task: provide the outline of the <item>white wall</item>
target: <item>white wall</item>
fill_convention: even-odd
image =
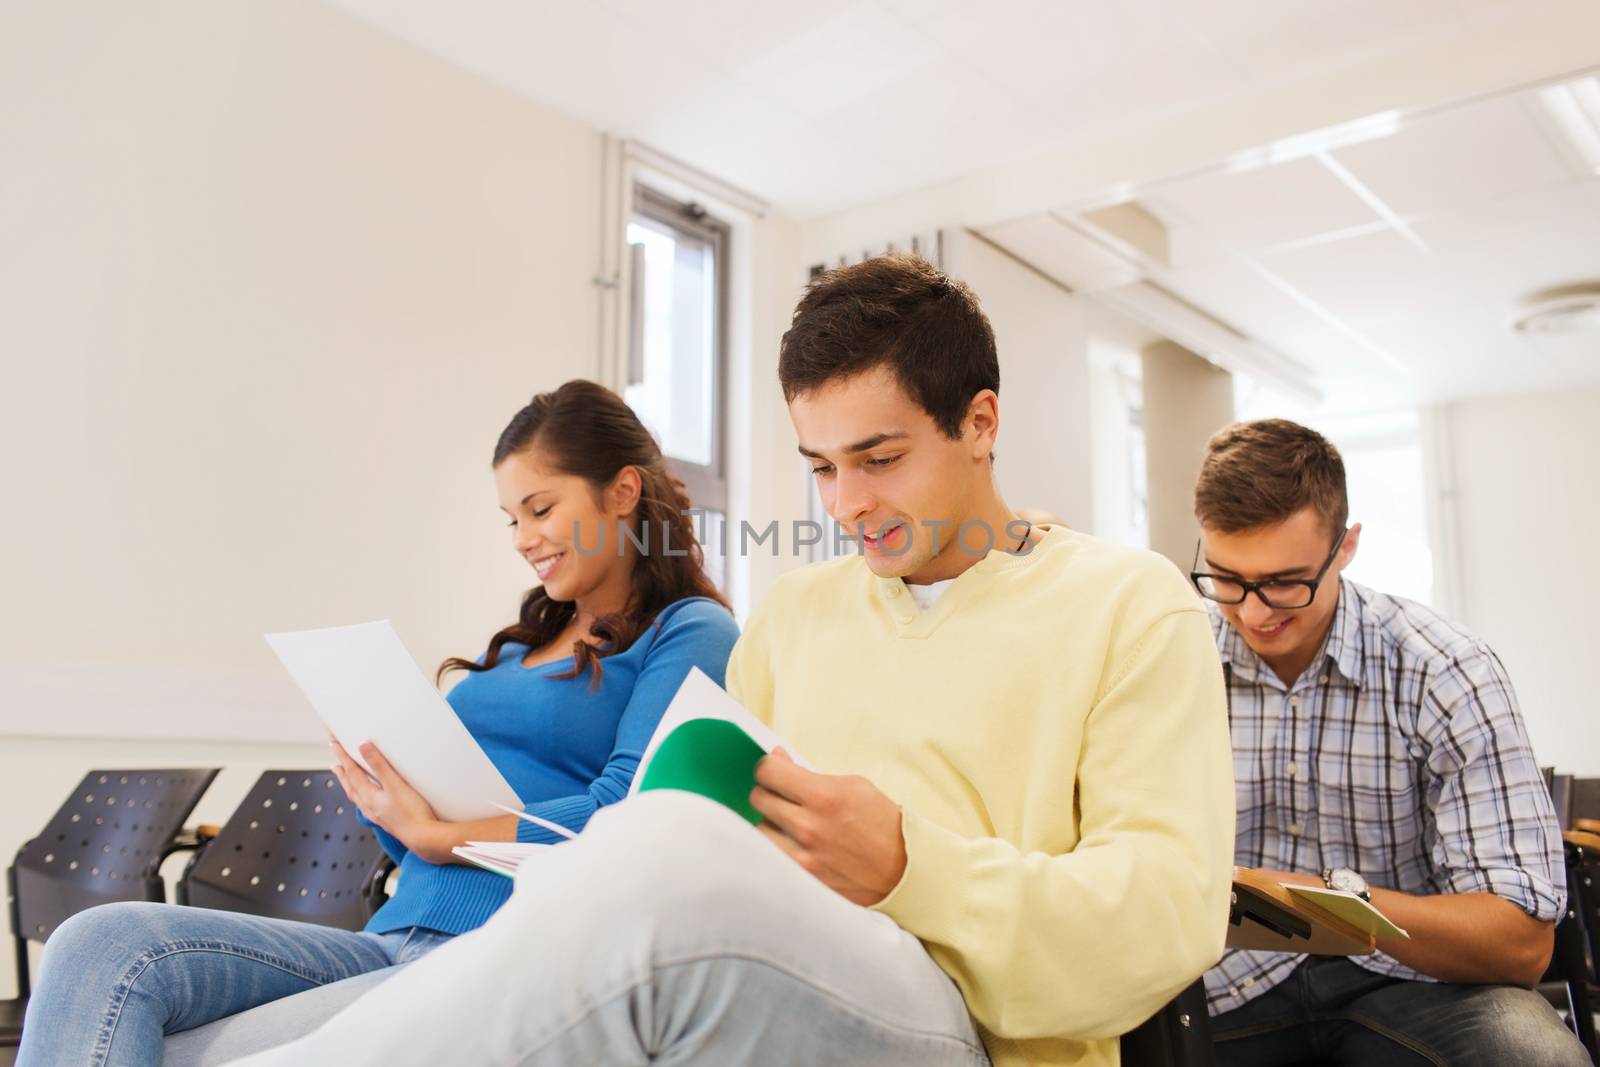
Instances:
[[[1571,773],[1600,776],[1600,699],[1592,668],[1600,590],[1600,496],[1593,467],[1600,452],[1600,389],[1462,401],[1435,410],[1434,417],[1448,443],[1448,469],[1436,488],[1455,491],[1433,504],[1450,511],[1457,542],[1458,603],[1461,622],[1492,644],[1512,676],[1539,760]]]
[[[768,216],[746,228],[752,276],[749,353],[730,383],[730,391],[736,395],[734,437],[742,443],[732,465],[736,485],[729,552],[739,553],[737,522],[745,518],[758,533],[775,520],[779,525],[779,553],[775,558],[768,547],[753,548],[742,567],[746,593],[735,606],[744,611],[754,609],[774,581],[784,572],[805,563],[790,534],[796,522],[807,518],[810,495],[814,493],[809,464],[801,458],[777,375],[779,345],[804,287],[805,273],[797,254],[797,227],[782,217]]]
[[[7,249],[0,263],[0,477],[7,515],[0,536],[8,576],[0,620],[0,734],[309,739],[319,731],[259,636],[264,631],[391,617],[424,666],[479,649],[533,582],[500,526],[488,460],[500,428],[533,393],[596,371],[601,137],[312,0],[179,0],[113,5],[70,2],[0,6],[0,229]]]
[[[946,269],[972,287],[994,330],[1001,369],[1000,409],[1001,427],[996,449],[996,475],[1008,506],[1037,509],[1054,514],[1080,530],[1093,527],[1092,450],[1087,318],[1084,302],[982,240],[962,230],[945,235]]]
[[[1171,340],[1148,344],[1141,352],[1144,432],[1146,459],[1150,548],[1166,556],[1183,574],[1192,570],[1200,528],[1194,514],[1194,490],[1210,436],[1233,422],[1233,376]]]
[[[0,482],[4,495],[0,651],[0,860],[8,861],[91,767],[225,766],[195,817],[221,823],[264,768],[325,766],[319,727],[259,636],[263,631],[390,617],[427,668],[449,653],[470,653],[510,618],[531,577],[501,528],[488,461],[504,421],[535,392],[596,371],[601,137],[311,0],[112,3],[0,5],[0,235]],[[11,995],[10,967],[0,967],[0,996]]]

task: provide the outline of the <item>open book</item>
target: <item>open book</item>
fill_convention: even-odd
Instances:
[[[811,766],[700,669],[691,667],[649,741],[629,791],[629,796],[654,789],[676,789],[696,793],[726,806],[754,825],[762,818],[749,803],[757,762],[774,748],[782,746],[799,765]],[[463,860],[502,875],[514,876],[520,865],[543,854],[554,845],[516,842],[469,842],[452,850]],[[570,838],[572,832],[510,806],[493,806]]]
[[[646,749],[628,795],[656,789],[676,789],[696,793],[723,804],[755,825],[762,819],[747,799],[755,784],[755,768],[760,759],[777,747],[783,747],[796,762],[811,770],[810,764],[698,668],[692,668],[666,710]]]

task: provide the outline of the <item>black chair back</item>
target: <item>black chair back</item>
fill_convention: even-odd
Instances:
[[[1571,797],[1569,809],[1569,821],[1564,826],[1571,825],[1571,820],[1583,819],[1600,820],[1600,778],[1573,778],[1571,782]]]
[[[1572,826],[1575,778],[1571,775],[1554,774],[1549,784],[1551,799],[1559,827],[1564,830]]]
[[[1560,994],[1572,1028],[1594,1062],[1600,1063],[1600,1043],[1595,1030],[1593,992],[1600,941],[1596,924],[1600,917],[1596,880],[1600,875],[1600,858],[1587,849],[1569,841],[1565,845],[1568,897],[1566,913],[1556,925],[1552,958],[1545,978],[1561,983]]]
[[[97,904],[134,900],[161,901],[166,899],[158,868],[194,808],[219,771],[215,768],[91,771],[39,835],[22,846],[13,866],[15,932],[24,938],[43,942],[69,916]]]
[[[1123,1035],[1120,1040],[1121,1063],[1126,1067],[1208,1067],[1215,1062],[1211,1028],[1203,979],[1198,979],[1137,1029]]]
[[[1568,915],[1575,913],[1576,920],[1583,933],[1586,952],[1586,978],[1591,984],[1600,983],[1600,853],[1593,849],[1568,841],[1565,848],[1568,877],[1569,898]]]
[[[179,885],[179,903],[359,930],[382,901],[382,883],[392,865],[370,828],[358,821],[355,808],[328,769],[266,771],[220,831],[195,857]]]
[[[44,942],[70,916],[99,904],[127,901],[164,901],[165,893],[159,870],[163,860],[180,846],[178,839],[184,823],[219,771],[216,767],[174,769],[98,770],[89,772],[37,837],[23,844],[7,872],[6,888],[13,940],[18,996],[0,1003],[0,1048],[15,1048],[20,1041],[24,1011],[31,992],[28,940]]]

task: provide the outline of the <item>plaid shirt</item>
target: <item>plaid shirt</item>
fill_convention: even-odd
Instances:
[[[1555,921],[1565,906],[1564,861],[1559,829],[1506,673],[1491,649],[1422,606],[1341,579],[1338,604],[1323,654],[1287,688],[1212,605],[1210,616],[1228,684],[1237,804],[1235,861],[1242,866],[1316,873],[1339,866],[1355,869],[1372,885],[1413,894],[1496,892],[1539,920]],[[1230,949],[1205,978],[1211,1014],[1235,1009],[1284,981],[1305,957],[1298,954]],[[1381,952],[1353,961],[1373,972],[1408,979],[1430,980]]]

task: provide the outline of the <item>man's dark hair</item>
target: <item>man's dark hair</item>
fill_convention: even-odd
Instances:
[[[779,378],[787,401],[832,382],[884,366],[890,368],[908,395],[932,417],[942,434],[958,439],[971,399],[983,389],[999,391],[999,366],[992,329],[972,291],[916,255],[894,253],[820,273],[809,285],[780,344]]]
[[[1268,419],[1231,425],[1210,438],[1195,491],[1195,514],[1201,525],[1228,534],[1281,523],[1308,506],[1314,509],[1332,537],[1337,537],[1349,520],[1344,464],[1336,447],[1319,433],[1286,419]]]

